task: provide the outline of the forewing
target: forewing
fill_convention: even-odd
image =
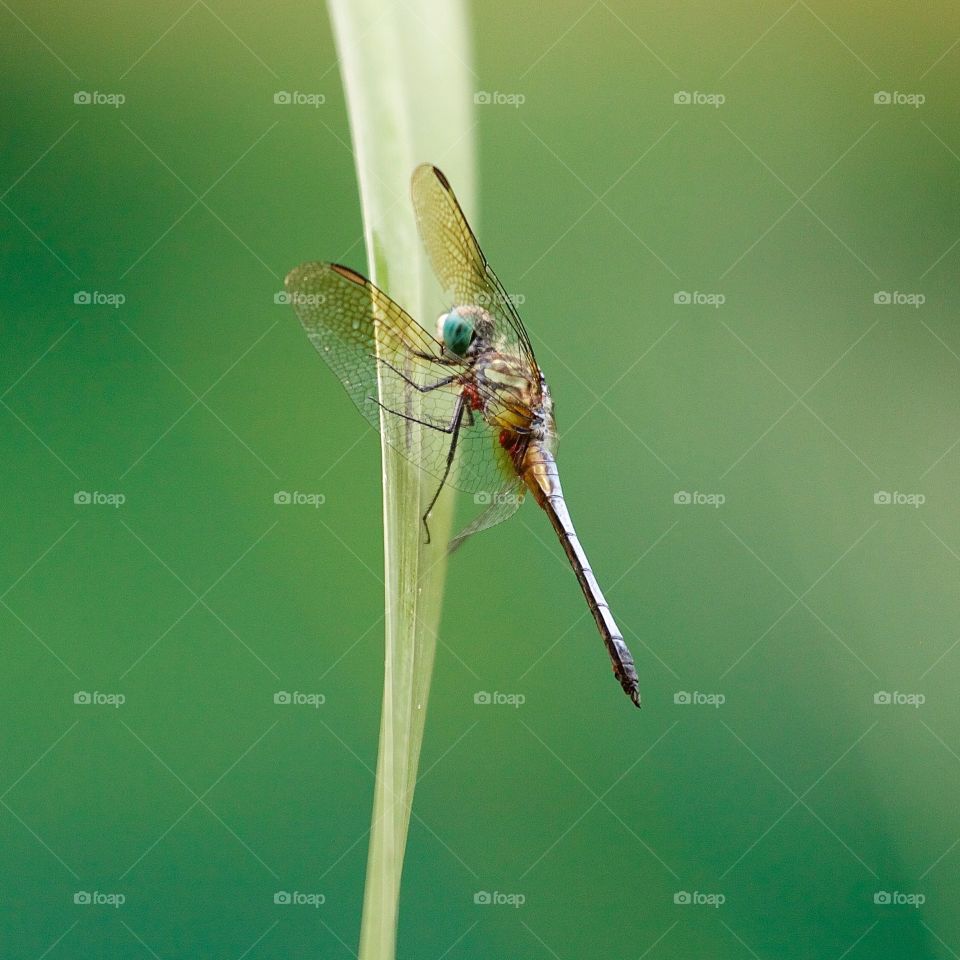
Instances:
[[[390,298],[362,276],[338,264],[311,262],[294,269],[285,280],[291,303],[311,342],[338,378],[362,414],[398,452],[438,479],[443,478],[453,437],[454,420],[462,388],[458,381],[421,391],[445,379],[463,374],[463,362],[443,351],[442,345]],[[448,479],[453,485],[471,492],[498,490],[504,479],[497,437],[480,415],[464,409],[458,433],[456,457]],[[378,396],[378,366],[380,375],[380,401],[385,409],[382,419]],[[426,424],[422,430],[415,430],[414,421]]]
[[[451,372],[437,362],[443,358],[442,346],[396,303],[365,278],[343,265],[321,262],[310,262],[297,267],[286,278],[285,285],[291,303],[309,339],[338,378],[363,415],[379,429],[379,408],[375,400],[377,396],[378,336],[380,341],[379,355],[419,385],[435,381]],[[402,378],[384,367],[389,390],[406,392]],[[453,408],[449,390],[443,397],[444,405]]]
[[[412,198],[420,234],[435,273],[441,285],[454,296],[457,305],[475,305],[485,308],[494,319],[500,349],[529,360],[534,383],[539,383],[538,369],[528,335],[508,295],[486,260],[447,179],[439,169],[429,164],[421,164],[414,172],[411,185]]]

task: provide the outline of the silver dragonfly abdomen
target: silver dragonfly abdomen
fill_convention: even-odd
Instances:
[[[548,515],[578,580],[609,654],[615,677],[636,706],[640,706],[638,680],[632,656],[614,620],[578,537],[566,506],[553,453],[546,442],[532,441],[527,447],[519,468],[522,479],[538,503]]]

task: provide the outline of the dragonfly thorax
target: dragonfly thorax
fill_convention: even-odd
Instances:
[[[501,352],[495,347],[489,347],[476,355],[470,371],[470,380],[479,387],[480,395],[485,398],[482,411],[488,423],[500,431],[500,446],[520,455],[528,443],[546,444],[551,450],[555,435],[552,401],[547,385],[541,374],[533,380],[529,364],[525,358],[515,354]]]

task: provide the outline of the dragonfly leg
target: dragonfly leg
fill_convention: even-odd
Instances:
[[[422,522],[424,526],[426,535],[426,543],[430,544],[431,540],[428,522],[428,518],[439,497],[449,475],[456,452],[461,425],[463,421],[465,411],[470,412],[465,403],[462,394],[458,399],[451,424],[452,438],[443,475],[433,496],[422,517]]]
[[[459,357],[453,358],[442,356],[438,357],[433,354],[412,350],[411,354],[421,359],[428,360],[436,364],[447,366],[459,365],[463,363],[463,358]]]
[[[425,420],[402,413],[386,406],[372,396],[367,399],[375,403],[390,414],[431,429],[448,434],[453,433],[455,429],[458,413],[455,411],[453,418],[448,426],[443,426],[433,422]]]
[[[409,385],[421,393],[426,393],[451,383],[457,379],[457,375],[451,375],[441,379],[431,384],[419,385],[405,374],[394,366],[388,361],[382,358],[376,358],[388,367]]]

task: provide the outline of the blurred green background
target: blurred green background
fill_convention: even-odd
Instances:
[[[398,946],[402,957],[947,958],[960,953],[957,668],[960,663],[960,434],[958,298],[960,10],[947,4],[653,4],[496,2],[473,7],[476,106],[480,237],[507,290],[516,294],[557,401],[563,482],[584,543],[636,656],[646,708],[638,715],[618,690],[572,575],[536,508],[473,541],[453,559],[405,873]],[[321,4],[2,4],[5,102],[0,169],[2,268],[2,711],[0,763],[0,940],[5,958],[349,957],[356,951],[380,711],[382,626],[379,445],[276,296],[290,267],[316,257],[366,268],[350,138],[329,24]],[[322,106],[274,104],[278,90],[323,94]],[[323,495],[321,507],[274,504],[279,490]],[[474,704],[477,691],[522,695],[522,707]],[[277,691],[324,695],[323,705],[273,703]],[[274,903],[277,891],[324,895],[322,905]],[[75,92],[124,95],[125,103],[74,103]],[[74,503],[77,493],[124,496],[124,503]],[[478,892],[505,895],[522,906],[474,903]],[[93,892],[125,903],[74,903]]]

